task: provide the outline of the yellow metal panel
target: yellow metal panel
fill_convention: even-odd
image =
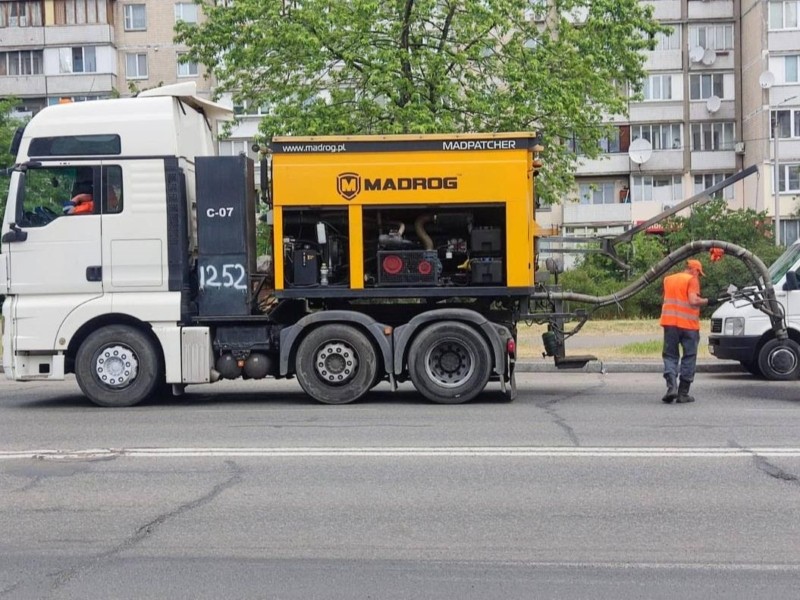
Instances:
[[[282,206],[304,206],[361,204],[366,205],[440,204],[502,202],[523,202],[527,196],[528,150],[482,151],[458,153],[430,152],[401,152],[334,154],[275,154],[273,162],[275,204]]]
[[[274,286],[276,290],[284,290],[284,280],[285,282],[284,271],[283,230],[283,208],[275,207],[273,211],[273,258],[274,280]]]
[[[348,215],[349,221],[349,249],[350,289],[364,289],[364,265],[363,242],[363,230],[362,207],[358,205],[353,205],[349,207]]]

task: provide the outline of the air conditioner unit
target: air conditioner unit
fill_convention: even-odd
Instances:
[[[745,143],[743,142],[736,142],[734,146],[734,150],[736,154],[743,155],[745,152]]]

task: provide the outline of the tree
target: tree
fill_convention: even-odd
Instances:
[[[541,131],[547,166],[539,180],[539,192],[545,202],[556,202],[574,185],[575,155],[562,140],[574,138],[588,158],[599,156],[598,142],[610,131],[604,124],[609,115],[626,114],[629,89],[639,92],[644,74],[642,50],[653,49],[660,26],[652,18],[652,7],[637,0],[408,0],[198,0],[207,19],[200,24],[178,23],[176,41],[191,48],[184,60],[200,62],[208,68],[223,91],[232,92],[235,101],[268,108],[259,130],[266,139],[276,134],[312,135],[378,133]]]
[[[16,99],[10,98],[0,99],[0,169],[4,169],[14,164],[15,157],[9,152],[12,139],[17,128],[22,125],[21,120],[11,117],[11,110],[17,103]],[[9,178],[4,175],[0,175],[0,216],[4,212],[8,190]]]

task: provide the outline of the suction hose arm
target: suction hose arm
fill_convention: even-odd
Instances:
[[[595,296],[571,292],[535,292],[529,297],[534,300],[570,301],[595,305],[597,308],[626,300],[660,278],[676,265],[690,257],[713,248],[722,249],[726,255],[736,258],[744,263],[756,279],[756,285],[762,293],[763,301],[753,304],[770,318],[772,328],[778,340],[788,339],[784,318],[783,308],[777,301],[767,266],[754,254],[741,246],[728,242],[716,240],[702,240],[688,243],[674,251],[653,266],[639,278],[615,294],[603,296]]]

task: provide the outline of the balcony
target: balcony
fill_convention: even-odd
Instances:
[[[30,46],[34,46],[40,48],[44,45],[44,27],[5,27],[0,30],[0,39],[4,50],[23,49]]]
[[[655,150],[648,161],[642,164],[639,169],[642,173],[654,173],[658,172],[665,173],[676,173],[684,171],[684,154],[683,150]]]
[[[682,54],[681,50],[667,50],[665,51],[653,51],[646,53],[646,59],[645,68],[649,71],[682,71]]]
[[[673,100],[671,101],[661,101],[639,102],[630,105],[630,122],[634,123],[675,122],[684,122],[683,104],[682,100]]]
[[[85,25],[55,26],[50,26],[45,29],[44,43],[48,46],[81,46],[101,44],[114,44],[114,34],[112,26],[105,24],[87,24]]]
[[[65,96],[90,94],[106,94],[111,93],[114,88],[116,81],[116,75],[109,73],[93,73],[89,74],[72,74],[47,76],[47,95],[52,96]]]
[[[615,223],[622,224],[627,224],[631,222],[631,204],[582,204],[568,203],[563,206],[563,221],[564,225],[602,225]]]
[[[696,0],[690,0],[688,3],[688,16],[689,20],[702,20],[727,18],[732,19],[734,14],[734,4],[732,0],[706,0],[702,1]]]
[[[44,75],[25,75],[23,76],[6,76],[0,77],[0,97],[9,96],[15,96],[21,98],[35,96],[45,96],[47,88],[46,83],[46,79]]]
[[[626,174],[630,172],[631,168],[631,164],[627,152],[621,153],[606,154],[602,157],[597,159],[588,159],[584,157],[580,158],[576,171],[576,175],[582,176],[587,175],[597,175]]]
[[[735,102],[731,99],[723,99],[720,108],[715,112],[710,112],[708,108],[708,100],[694,100],[690,102],[690,121],[706,121],[710,119],[731,121],[735,119]]]
[[[691,154],[691,169],[693,172],[698,171],[731,171],[736,169],[736,156],[734,151],[693,151]]]
[[[658,20],[676,21],[681,19],[681,0],[661,0],[649,3],[654,9],[654,18]]]

